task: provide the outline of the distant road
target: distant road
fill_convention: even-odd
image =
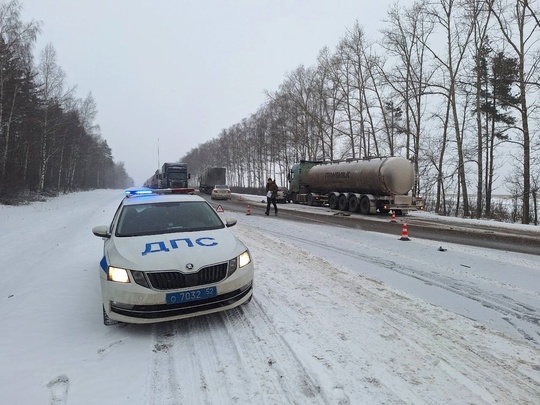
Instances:
[[[373,232],[392,234],[401,237],[404,222],[406,222],[408,235],[411,240],[415,238],[427,239],[441,242],[441,244],[452,243],[529,254],[540,255],[540,228],[532,226],[530,231],[501,226],[496,223],[490,224],[481,223],[476,224],[457,221],[453,222],[447,218],[439,220],[435,217],[425,218],[409,216],[398,216],[395,222],[391,222],[391,218],[388,214],[366,216],[354,213],[345,213],[331,210],[327,207],[305,207],[301,210],[294,209],[298,205],[288,204],[279,204],[279,216],[284,219],[310,223],[319,223],[358,229]],[[241,212],[246,213],[248,203],[251,209],[251,215],[264,215],[265,205],[262,201],[266,198],[261,195],[261,202],[233,199],[229,201],[213,201],[208,195],[200,194],[214,206],[221,205],[226,211]]]

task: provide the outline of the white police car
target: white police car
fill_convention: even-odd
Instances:
[[[126,195],[117,210],[110,225],[97,226],[92,229],[93,234],[104,239],[104,254],[99,267],[103,304],[103,318],[106,325],[122,322],[131,323],[149,323],[174,320],[227,310],[248,302],[253,294],[254,265],[248,249],[228,228],[236,224],[234,219],[223,220],[207,202],[199,196],[183,194],[165,194],[168,190],[126,190]]]

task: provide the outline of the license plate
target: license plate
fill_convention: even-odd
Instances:
[[[216,287],[208,287],[195,290],[173,293],[166,294],[166,304],[174,304],[195,301],[214,297],[217,295],[217,291]]]

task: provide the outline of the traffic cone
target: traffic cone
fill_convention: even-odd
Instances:
[[[242,201],[243,200],[242,195],[239,195],[238,197],[239,201]]]
[[[247,205],[246,215],[251,215],[251,210],[250,205]]]
[[[410,241],[409,236],[408,238],[408,233],[407,224],[403,222],[402,233],[400,240],[405,241]]]
[[[392,211],[391,223],[392,222],[396,222],[396,216],[395,211]]]

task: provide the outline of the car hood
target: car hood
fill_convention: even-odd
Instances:
[[[193,272],[205,266],[230,260],[247,250],[245,245],[232,234],[228,228],[218,230],[163,234],[157,235],[114,238],[107,241],[105,248],[106,259],[109,265],[135,270],[178,270],[185,271],[191,267]]]

